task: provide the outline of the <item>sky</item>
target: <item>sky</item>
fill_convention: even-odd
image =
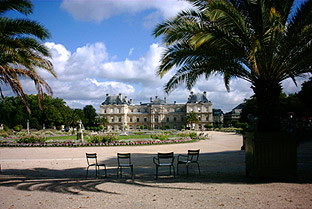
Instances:
[[[43,43],[49,48],[52,54],[52,61],[58,78],[56,79],[45,71],[39,71],[40,75],[46,80],[53,90],[53,97],[62,98],[72,108],[82,108],[87,105],[92,105],[99,111],[100,105],[105,99],[107,94],[128,96],[136,104],[149,101],[151,97],[157,96],[161,98],[166,97],[168,103],[185,103],[190,93],[183,84],[167,96],[162,88],[172,75],[174,71],[161,78],[156,75],[156,71],[165,46],[161,38],[155,38],[152,34],[155,26],[167,19],[175,16],[179,11],[191,8],[190,3],[179,0],[85,0],[33,0],[34,7],[33,13],[25,18],[37,21],[49,30],[52,36]],[[207,92],[207,96],[215,109],[221,109],[225,112],[231,111],[235,107],[253,94],[249,83],[241,79],[232,79],[230,83],[230,93],[226,90],[222,76],[211,76],[208,81],[201,77],[191,91],[195,93]],[[298,92],[303,81],[308,78],[298,78],[297,86],[290,80],[285,80],[283,84],[284,92],[288,94]],[[36,93],[32,80],[23,79],[22,84],[26,94]],[[13,96],[12,92],[8,88],[4,90],[4,96]],[[7,15],[13,17],[25,17],[11,12]],[[302,2],[298,0],[297,5]]]

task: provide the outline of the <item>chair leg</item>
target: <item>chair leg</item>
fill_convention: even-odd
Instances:
[[[158,179],[158,166],[156,166],[156,179]]]
[[[122,167],[120,167],[120,178],[122,178]]]
[[[186,164],[187,176],[189,176],[189,164]]]
[[[107,171],[105,163],[103,166],[104,167],[105,175],[104,177],[106,178],[107,176]]]
[[[179,175],[179,162],[177,165],[177,175]]]
[[[172,165],[173,169],[174,179],[176,177],[175,174],[175,167],[173,166]]]
[[[133,166],[131,166],[131,175],[132,179],[134,179]]]
[[[199,163],[197,163],[198,167],[199,175],[201,175]]]
[[[88,171],[89,167],[88,165],[86,173],[86,178],[85,176],[86,180],[88,176]]]

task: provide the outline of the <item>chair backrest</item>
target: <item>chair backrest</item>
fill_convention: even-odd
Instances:
[[[118,166],[120,163],[126,163],[131,164],[131,154],[129,153],[117,153]]]
[[[96,165],[97,163],[97,154],[95,153],[86,153],[86,157],[88,165],[92,164],[93,161]]]
[[[200,149],[196,150],[188,150],[188,161],[193,161],[194,162],[198,161]]]
[[[158,153],[158,161],[161,162],[166,162],[173,163],[174,161],[174,153],[172,152],[168,153]]]

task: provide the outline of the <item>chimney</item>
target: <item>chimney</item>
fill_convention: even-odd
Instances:
[[[190,95],[193,95],[193,91],[192,92],[191,90]]]
[[[119,99],[122,100],[122,93],[119,93]]]
[[[129,97],[125,96],[125,102],[128,103],[128,98]]]
[[[176,101],[174,101],[174,104],[176,104]]]
[[[203,92],[204,97],[206,97],[206,91]]]
[[[109,93],[108,94],[107,92],[106,97],[109,97]]]
[[[166,103],[166,97],[164,97],[164,103]]]
[[[159,96],[155,96],[155,99],[159,98],[157,97]]]
[[[153,100],[152,96],[151,98],[150,96],[150,102],[154,101]]]
[[[130,103],[132,106],[133,102],[133,99],[130,99]]]

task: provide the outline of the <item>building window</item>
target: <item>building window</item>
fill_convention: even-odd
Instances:
[[[107,113],[106,109],[104,109],[104,113]]]
[[[198,107],[198,112],[201,112],[201,107]]]
[[[167,116],[166,121],[169,122],[169,117],[168,118]]]
[[[138,126],[137,124],[136,129],[139,130],[140,128],[139,124]]]
[[[154,129],[158,129],[158,125],[156,125],[155,124]]]
[[[137,117],[136,120],[138,122],[140,122],[139,117]]]
[[[174,122],[176,122],[176,117],[174,117]]]
[[[119,116],[118,121],[121,122],[121,117],[120,118]]]
[[[201,116],[198,116],[198,120],[201,121]]]
[[[130,116],[129,121],[132,122],[132,117],[131,118]]]
[[[114,117],[111,117],[111,122],[114,122]]]
[[[132,130],[132,125],[131,126],[130,124],[129,129]]]
[[[114,109],[112,107],[111,109],[111,113],[114,113]]]
[[[207,116],[206,119],[206,121],[209,121],[209,116]]]
[[[147,122],[147,118],[145,116],[144,118],[144,122]]]
[[[132,114],[134,110],[132,108],[131,110]]]
[[[118,109],[118,113],[121,113],[121,109]]]
[[[184,117],[182,115],[181,119],[182,123],[184,121]]]
[[[141,112],[139,108],[138,111],[139,112]]]
[[[190,112],[193,112],[194,111],[193,107],[190,107]]]
[[[154,120],[156,121],[154,122],[158,122],[158,116],[155,116]]]

